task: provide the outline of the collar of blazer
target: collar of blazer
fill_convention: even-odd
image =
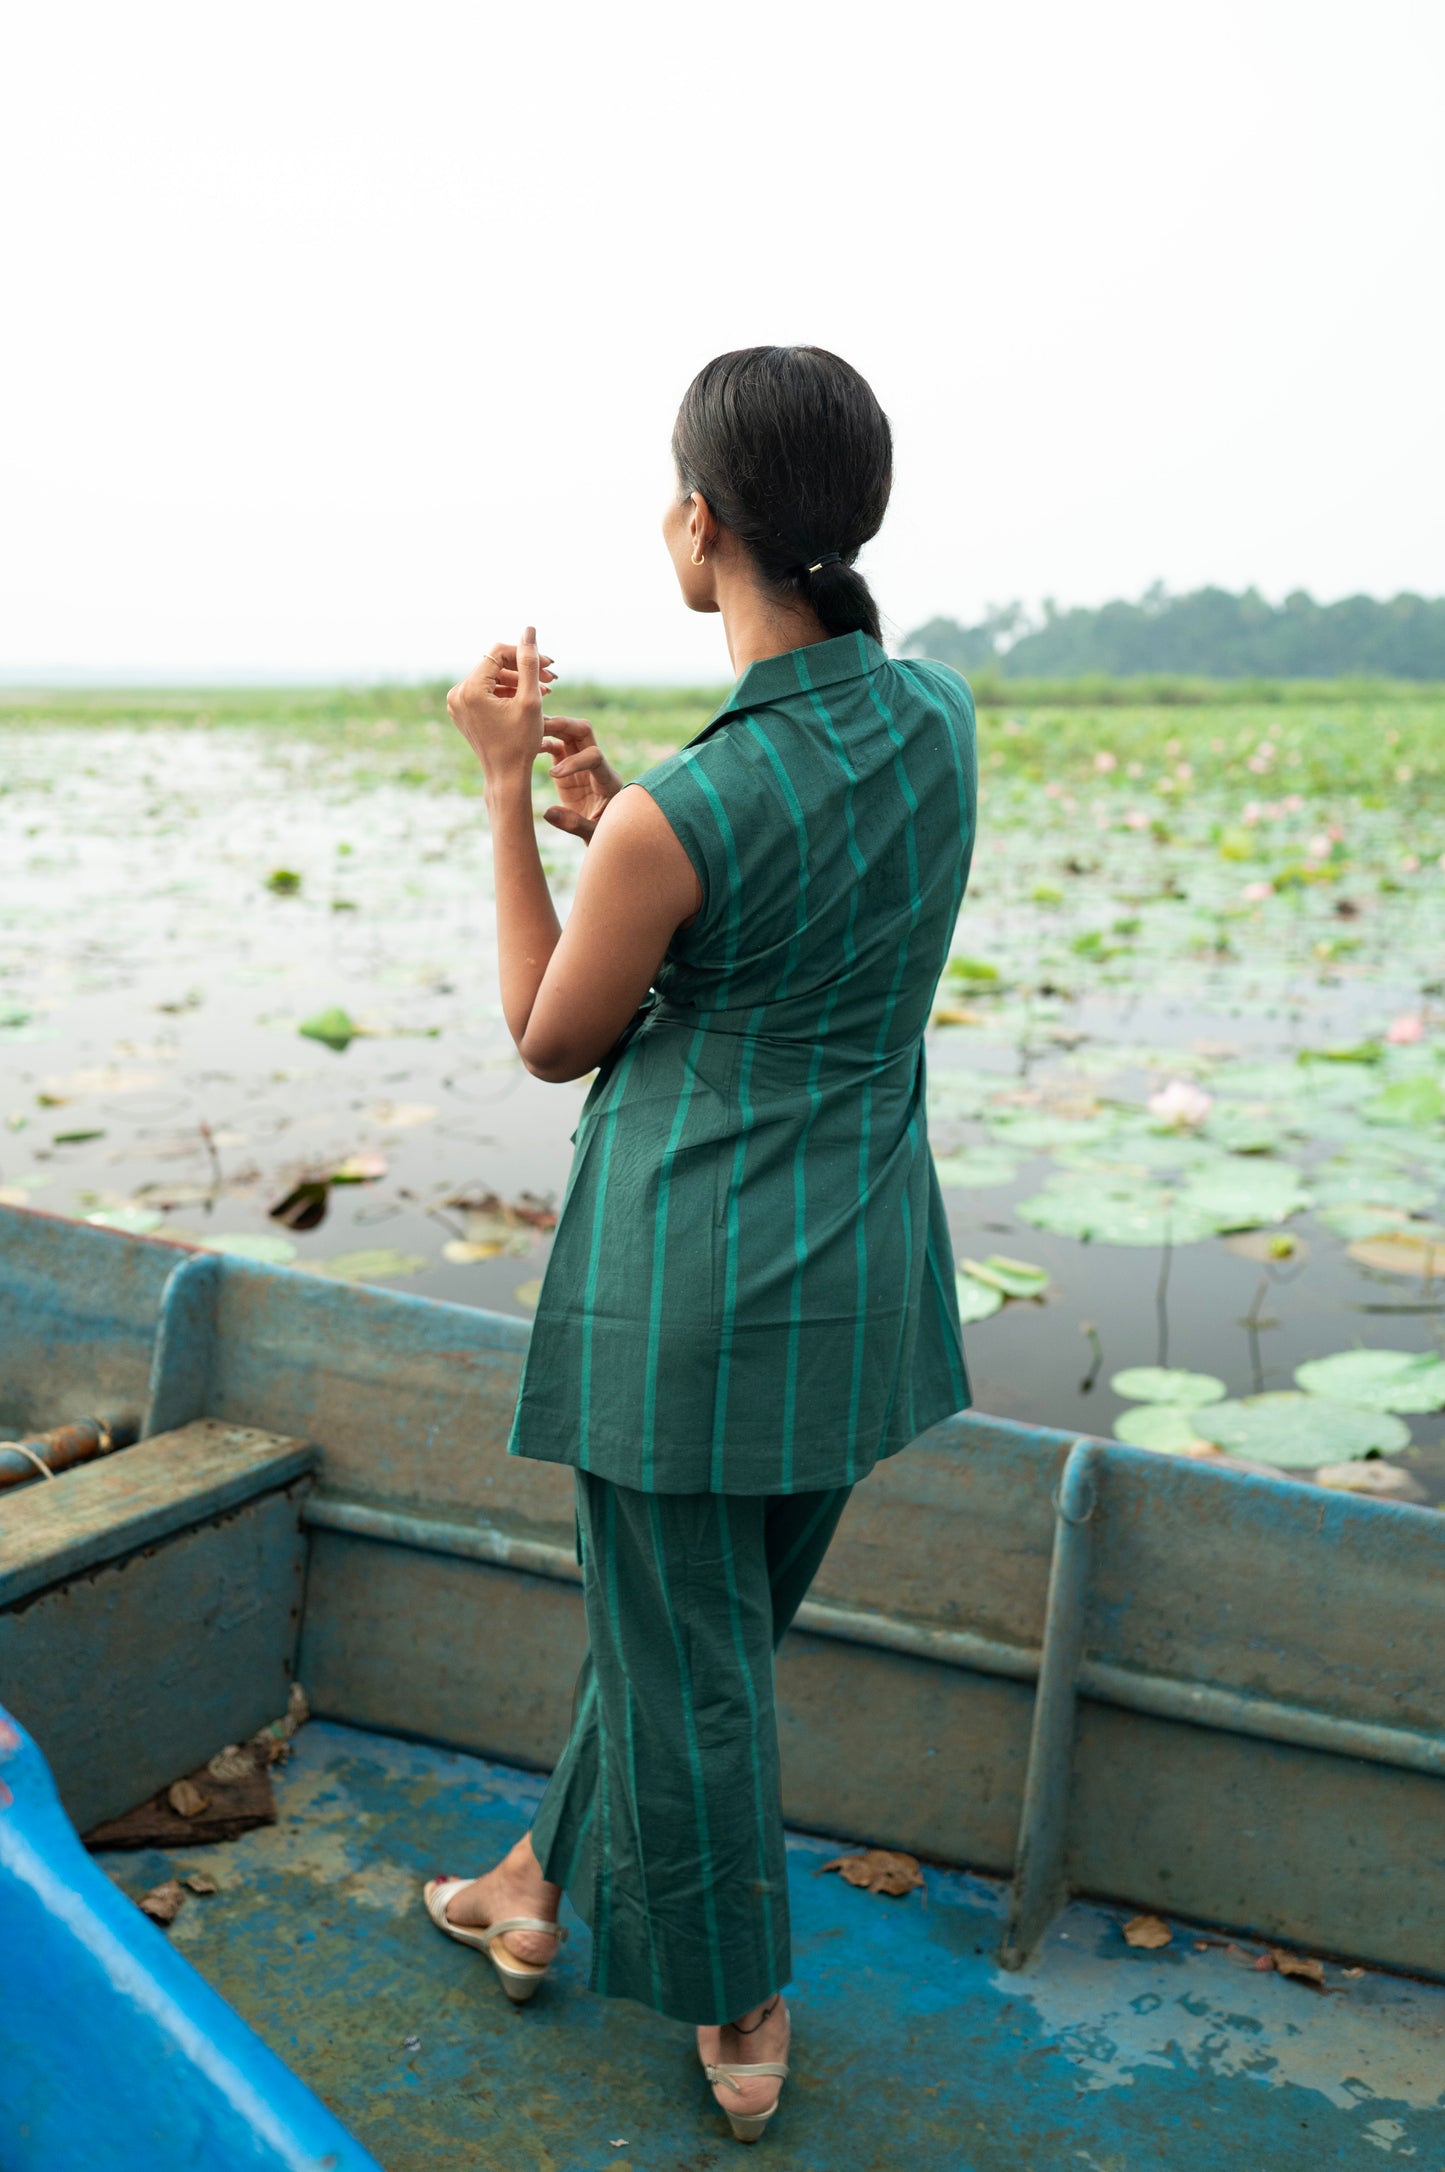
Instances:
[[[739,713],[798,700],[835,684],[872,673],[889,662],[885,650],[869,636],[859,631],[759,660],[748,666],[721,706],[687,745],[695,746],[730,717]]]

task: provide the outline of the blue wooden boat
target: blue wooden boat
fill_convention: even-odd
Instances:
[[[523,1829],[565,1730],[583,1636],[568,1474],[504,1455],[525,1323],[11,1209],[0,1209],[0,1434],[0,1582],[0,2164],[9,2172],[238,2167],[713,2166],[733,2149],[695,2077],[687,2033],[584,1991],[579,1932],[545,1997],[518,2013],[426,1924],[414,1896],[425,1872],[480,1867]],[[962,1414],[866,1481],[778,1664],[798,1967],[800,2080],[766,2145],[776,2166],[1129,2171],[1373,2164],[1377,2153],[1445,2164],[1445,1525],[1434,1513]],[[281,1820],[226,1845],[94,1856],[77,1839],[276,1719],[298,1679],[316,1716],[278,1773]],[[887,1900],[818,1874],[843,1841],[910,1850],[927,1866],[923,1890]],[[220,1887],[159,1931],[126,1896],[179,1871]],[[93,1420],[121,1445],[48,1479],[44,1437]],[[1168,1919],[1168,1947],[1131,1946],[1121,1922],[1141,1911]]]

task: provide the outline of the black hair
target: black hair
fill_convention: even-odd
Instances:
[[[878,605],[851,561],[880,528],[892,486],[892,441],[889,423],[867,381],[841,358],[817,346],[759,346],[720,355],[701,369],[683,397],[671,444],[684,498],[696,491],[749,553],[764,583],[777,594],[809,605],[830,637],[860,630],[881,640]],[[837,559],[809,571],[819,560],[835,552]]]

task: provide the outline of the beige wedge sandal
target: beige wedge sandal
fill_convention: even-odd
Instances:
[[[786,2081],[790,2069],[784,2062],[767,2062],[752,2064],[711,2064],[703,2062],[705,2076],[711,2087],[726,2086],[741,2094],[741,2079],[768,2076],[777,2077],[781,2083]],[[735,2138],[743,2142],[754,2142],[760,2139],[778,2107],[781,2097],[781,2088],[772,2105],[760,2113],[748,2115],[733,2112],[724,2107]]]
[[[553,1936],[559,1946],[568,1939],[568,1929],[554,1922],[528,1918],[510,1918],[476,1929],[455,1925],[447,1919],[446,1909],[451,1899],[474,1879],[440,1878],[426,1882],[423,1895],[427,1912],[434,1924],[447,1936],[482,1953],[492,1962],[508,1998],[518,2005],[529,2000],[547,1974],[550,1963],[535,1964],[522,1961],[505,1945],[505,1933],[528,1930]]]

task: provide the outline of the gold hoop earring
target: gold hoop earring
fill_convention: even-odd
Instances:
[[[691,558],[692,565],[699,566],[705,564],[705,554],[699,551],[695,550]]]

